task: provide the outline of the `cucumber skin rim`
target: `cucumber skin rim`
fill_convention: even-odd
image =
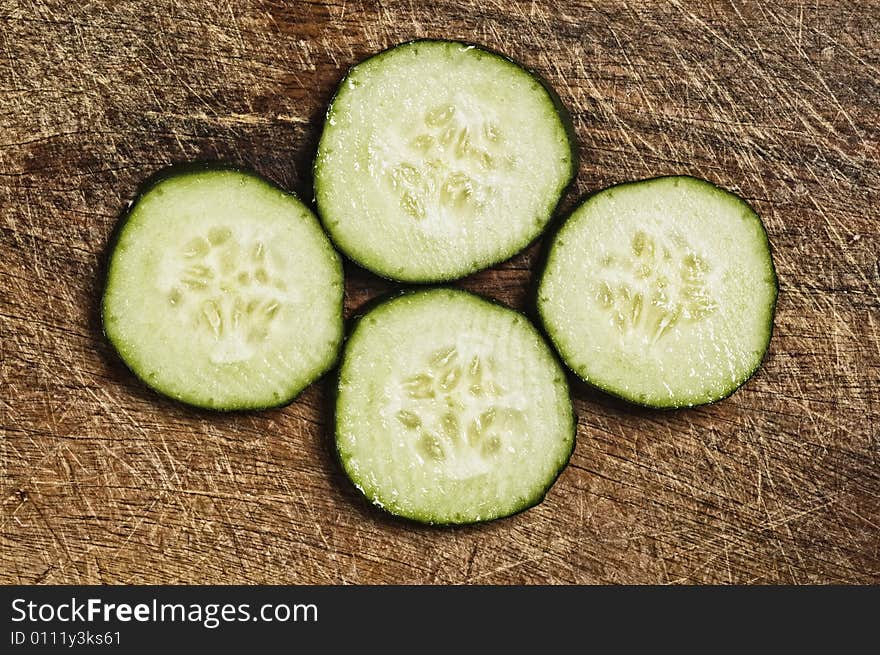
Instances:
[[[668,411],[713,405],[727,399],[751,380],[761,367],[769,351],[775,324],[775,314],[779,293],[779,282],[773,258],[773,248],[765,225],[760,216],[748,202],[738,195],[702,178],[686,174],[680,175],[671,174],[636,180],[622,182],[587,193],[578,200],[573,208],[564,218],[549,237],[547,246],[534,277],[535,282],[533,294],[535,308],[542,331],[553,345],[554,349],[565,366],[578,379],[591,387],[634,406],[654,410]],[[575,214],[595,197],[603,193],[628,186],[658,181],[667,179],[681,179],[707,186],[714,192],[721,192],[746,208],[757,222],[761,229],[769,260],[774,292],[770,307],[766,341],[761,356],[751,370],[734,386],[720,396],[704,402],[690,403],[650,404],[629,396],[624,392],[610,386],[606,386],[585,377],[571,367],[563,356],[552,331],[549,329],[540,298],[540,291],[548,266],[551,261],[557,243],[558,237]]]
[[[461,40],[452,40],[423,37],[400,42],[375,53],[348,67],[337,85],[325,111],[323,124],[311,170],[312,174],[315,212],[325,231],[337,251],[358,266],[381,278],[391,282],[430,287],[456,281],[478,272],[492,268],[509,260],[535,243],[548,231],[558,210],[575,179],[579,168],[580,152],[577,135],[570,113],[553,87],[541,75],[507,55],[484,45]],[[368,62],[385,56],[400,48],[414,46],[419,44],[451,44],[478,50],[500,59],[524,72],[542,87],[559,119],[565,134],[569,152],[569,173],[556,201],[539,231],[526,243],[499,259],[487,263],[480,263],[475,267],[469,266],[464,273],[437,277],[404,279],[391,276],[356,258],[347,251],[334,235],[321,211],[317,181],[320,168],[319,158],[328,122],[337,99],[346,92],[346,82],[358,67]]]
[[[336,370],[336,382],[333,393],[332,421],[334,443],[333,450],[346,477],[358,493],[372,508],[380,510],[383,514],[403,523],[416,524],[435,528],[464,527],[488,523],[512,517],[531,509],[543,502],[549,492],[569,464],[576,448],[578,418],[565,374],[566,368],[555,349],[548,343],[538,326],[522,312],[508,306],[493,298],[485,297],[471,291],[447,285],[438,285],[395,290],[367,301],[349,321]],[[465,294],[477,300],[518,314],[534,331],[547,348],[552,361],[559,367],[571,411],[571,444],[559,467],[548,480],[545,487],[526,500],[517,509],[505,514],[475,521],[435,520],[421,516],[398,514],[383,504],[376,504],[377,498],[370,497],[351,473],[339,448],[339,392],[341,384],[342,371],[345,365],[348,348],[363,320],[375,310],[408,296],[430,294],[444,291]]]
[[[342,335],[328,364],[317,373],[310,382],[277,402],[242,406],[215,406],[194,402],[172,395],[152,384],[129,364],[122,354],[123,350],[113,339],[107,331],[106,302],[116,248],[121,237],[130,220],[134,210],[141,199],[165,181],[184,176],[215,172],[230,172],[248,176],[275,190],[292,197],[317,218],[313,209],[294,192],[285,189],[274,181],[247,167],[221,160],[198,160],[170,165],[157,170],[139,184],[133,197],[119,215],[106,245],[103,266],[104,279],[101,289],[101,300],[99,310],[102,334],[112,347],[116,357],[134,377],[152,391],[167,399],[184,406],[219,413],[259,411],[281,408],[290,405],[304,391],[335,367],[341,355],[344,339]],[[344,274],[340,255],[330,241],[330,252],[335,259],[340,282],[344,285]],[[344,307],[344,292],[340,295],[339,312],[341,317]],[[325,235],[322,224],[318,220],[318,226]]]

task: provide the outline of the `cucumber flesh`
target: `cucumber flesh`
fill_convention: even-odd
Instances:
[[[583,379],[623,399],[654,407],[671,408],[709,403],[730,395],[756,371],[769,345],[777,291],[777,283],[766,233],[758,216],[743,200],[702,180],[688,177],[666,177],[612,187],[591,197],[575,210],[554,238],[538,288],[538,309],[547,331],[567,365]]]
[[[287,403],[335,362],[342,338],[342,264],[313,214],[296,198],[252,174],[226,169],[194,169],[170,176],[149,187],[132,206],[118,232],[110,260],[102,307],[104,331],[127,365],[139,377],[158,392],[196,406],[223,410],[263,408]]]
[[[373,57],[353,68],[342,82],[329,108],[315,163],[316,197],[320,216],[337,246],[358,264],[382,276],[402,281],[427,282],[455,279],[508,258],[529,244],[544,228],[575,171],[573,145],[557,98],[533,75],[508,59],[474,46],[445,41],[418,41],[403,44]]]
[[[540,501],[570,457],[574,442],[574,420],[565,374],[537,330],[519,313],[465,292],[446,288],[406,293],[381,304],[363,317],[358,323],[345,348],[340,372],[336,411],[336,445],[347,474],[368,500],[394,514],[427,523],[469,523],[503,517],[530,507]]]

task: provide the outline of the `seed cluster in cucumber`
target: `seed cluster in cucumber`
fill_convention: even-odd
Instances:
[[[758,367],[769,344],[777,290],[775,274],[765,230],[756,213],[741,199],[702,180],[688,177],[668,177],[611,187],[592,196],[576,209],[552,241],[538,292],[538,308],[548,333],[567,365],[586,381],[625,399],[649,406],[667,408],[698,405],[722,399],[744,383]]]
[[[200,168],[172,174],[147,189],[133,204],[119,230],[110,259],[102,307],[104,330],[126,364],[151,387],[166,395],[197,406],[214,409],[254,409],[285,404],[330,367],[335,360],[342,340],[342,265],[312,212],[296,198],[254,175],[233,170]]]
[[[538,331],[519,313],[466,292],[449,288],[404,293],[379,305],[361,318],[349,339],[340,368],[335,421],[337,450],[348,476],[370,501],[397,515],[428,523],[470,523],[509,515],[539,503],[569,459],[574,443],[574,420],[565,374]]]
[[[341,83],[329,109],[315,163],[315,191],[320,216],[337,246],[354,261],[383,277],[410,282],[432,282],[455,279],[509,258],[533,240],[545,228],[563,191],[573,177],[575,160],[566,117],[553,93],[532,74],[506,58],[474,46],[448,41],[414,41],[392,48],[355,66]]]

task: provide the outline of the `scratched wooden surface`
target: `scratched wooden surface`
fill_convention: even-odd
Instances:
[[[0,583],[322,583],[453,583],[880,582],[880,344],[878,338],[880,163],[880,4],[855,2],[659,3],[381,2],[158,1],[75,3],[45,0],[0,0],[0,289],[2,293],[2,517]],[[577,452],[544,504],[513,519],[463,529],[429,529],[391,520],[361,502],[331,456],[326,407],[332,383],[325,379],[284,410],[219,416],[184,408],[149,393],[125,370],[102,337],[96,311],[106,244],[117,217],[143,178],[168,163],[211,157],[244,164],[308,196],[310,167],[325,105],[345,68],[380,48],[420,35],[484,42],[526,63],[551,81],[572,114],[582,152],[578,180],[564,206],[583,192],[626,180],[676,172],[702,176],[742,194],[763,214],[773,244],[781,287],[774,339],[762,371],[739,392],[716,406],[668,413],[632,409],[577,384],[572,390],[579,419]],[[522,308],[539,245],[505,264],[465,280],[462,285]],[[349,267],[347,313],[389,285]]]

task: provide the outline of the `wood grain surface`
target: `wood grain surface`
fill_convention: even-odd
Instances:
[[[214,0],[74,3],[60,0],[0,0],[0,290],[2,294],[2,517],[0,583],[880,583],[880,229],[880,4],[856,2],[545,3],[492,0],[481,2],[288,2]],[[345,68],[383,47],[424,35],[472,40],[506,52],[549,79],[572,114],[582,154],[577,182],[563,201],[563,213],[582,193],[622,181],[678,172],[704,177],[746,197],[766,220],[781,286],[772,347],[760,373],[733,397],[713,406],[669,413],[634,409],[573,381],[579,438],[573,460],[543,504],[521,515],[482,526],[438,530],[393,520],[362,502],[333,459],[327,418],[333,380],[324,378],[286,409],[223,416],[189,409],[152,394],[127,372],[102,336],[97,307],[109,235],[141,180],[170,163],[216,158],[245,165],[310,198],[310,167],[326,105]],[[512,260],[459,283],[516,307],[525,307],[540,243]],[[346,314],[391,285],[348,265]]]

